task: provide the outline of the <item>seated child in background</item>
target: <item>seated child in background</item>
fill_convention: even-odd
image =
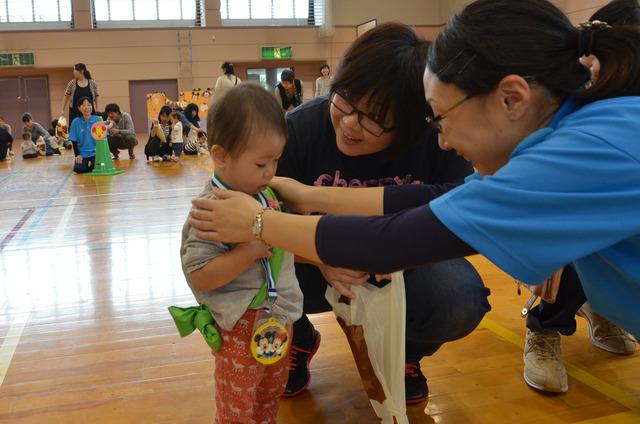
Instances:
[[[22,137],[23,141],[21,145],[22,155],[23,159],[30,159],[35,158],[39,156],[39,152],[38,148],[32,139],[32,135],[30,132],[26,131],[22,133]]]
[[[183,126],[181,122],[179,113],[174,111],[170,115],[172,125],[171,134],[171,142],[172,152],[171,161],[178,162],[183,149]]]
[[[255,240],[234,245],[208,241],[198,238],[187,219],[182,232],[181,259],[186,279],[201,309],[206,306],[215,320],[215,328],[222,341],[217,347],[210,343],[215,359],[216,423],[276,423],[280,398],[288,378],[288,344],[291,339],[290,324],[298,320],[302,312],[302,294],[295,274],[293,254],[277,249],[271,249],[259,239],[260,230]],[[198,198],[211,200],[216,197],[212,189],[219,187],[241,191],[260,199],[264,207],[279,207],[274,194],[267,186],[276,173],[277,163],[285,145],[287,129],[281,108],[273,96],[258,85],[243,83],[231,89],[209,111],[207,120],[208,142],[215,167],[215,173]],[[270,327],[263,324],[270,316],[277,323]],[[273,271],[276,282],[269,284],[265,281]]]
[[[75,158],[73,171],[77,173],[87,173],[93,170],[95,163],[96,142],[91,135],[91,128],[94,123],[102,121],[100,117],[91,114],[92,110],[92,101],[87,97],[82,97],[78,102],[78,109],[82,115],[74,119],[71,125],[69,133],[69,140],[73,143],[73,147]]]
[[[190,141],[184,145],[183,152],[187,155],[201,155],[208,154],[207,146],[207,135],[205,131],[199,130],[197,133],[197,141]]]

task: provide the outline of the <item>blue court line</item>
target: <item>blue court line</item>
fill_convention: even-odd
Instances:
[[[2,183],[6,180],[13,176],[15,173],[16,172],[12,172],[7,175],[2,177],[0,177],[0,183]]]
[[[66,183],[73,173],[73,171],[69,171],[67,175],[59,185],[43,207],[41,207],[38,213],[35,217],[28,229],[25,232],[23,236],[19,241],[19,245],[22,245],[26,243],[35,229],[39,224],[45,214],[59,196],[62,189]]]

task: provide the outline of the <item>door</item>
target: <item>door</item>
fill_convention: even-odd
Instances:
[[[21,103],[22,101],[20,87],[20,82],[19,78],[0,78],[0,101],[0,115],[2,115],[7,123],[11,126],[13,135],[16,139],[20,139],[21,129],[22,123],[20,122],[20,118],[25,109]]]
[[[30,112],[35,122],[39,122],[45,129],[49,128],[52,118],[51,119],[48,80],[48,76],[37,76],[35,77],[12,77],[0,78],[0,113],[12,128],[14,138],[20,139],[22,126],[21,117],[23,113]]]
[[[31,113],[34,121],[39,122],[45,129],[49,128],[52,120],[50,100],[49,96],[48,77],[23,77],[23,93],[25,100],[26,110]]]
[[[146,98],[147,94],[158,92],[164,92],[167,98],[177,102],[178,96],[178,87],[177,80],[172,79],[166,80],[143,80],[129,81],[130,111],[134,124],[137,133],[147,133],[150,126],[147,113]]]

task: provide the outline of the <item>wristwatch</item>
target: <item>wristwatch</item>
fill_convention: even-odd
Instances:
[[[255,239],[258,240],[263,241],[262,237],[263,225],[262,217],[265,211],[269,209],[270,208],[264,208],[258,212],[255,216],[253,220],[252,227],[252,233]]]

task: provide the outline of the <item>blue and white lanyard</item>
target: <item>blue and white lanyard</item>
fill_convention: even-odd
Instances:
[[[277,290],[275,284],[275,280],[268,258],[261,258],[260,261],[265,272],[267,284],[267,292],[270,303],[274,303],[277,299]],[[222,190],[226,190],[227,188],[214,174],[211,179],[212,185]],[[265,196],[259,191],[258,196],[261,203],[264,208],[269,208],[269,204]]]

